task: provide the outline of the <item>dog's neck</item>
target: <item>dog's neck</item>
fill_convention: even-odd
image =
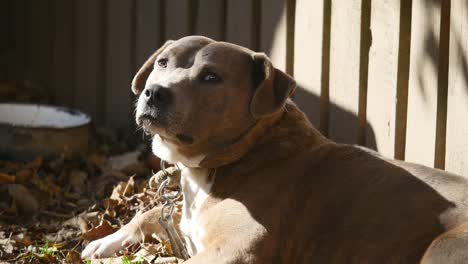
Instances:
[[[188,157],[178,152],[177,147],[170,142],[165,141],[156,135],[153,140],[153,152],[162,159],[174,163],[181,163],[188,168],[195,168],[216,169],[231,164],[235,164],[242,160],[248,160],[252,155],[257,156],[262,152],[262,146],[268,145],[269,153],[263,153],[266,159],[271,161],[292,155],[302,148],[310,147],[310,145],[319,145],[329,141],[312,126],[304,114],[292,101],[288,100],[283,111],[278,113],[258,120],[256,124],[244,134],[235,142],[227,146],[222,146],[205,155],[200,155]],[[273,146],[277,151],[270,151]],[[281,142],[289,142],[287,146]],[[258,160],[258,156],[254,159]]]
[[[299,154],[304,150],[314,148],[324,144],[333,143],[321,134],[318,130],[314,128],[305,115],[293,102],[288,102],[285,107],[285,111],[281,118],[260,137],[255,142],[243,156],[235,162],[231,163],[223,168],[222,172],[229,174],[229,171],[237,172],[241,172],[247,175],[251,172],[263,166],[284,160]]]
[[[283,111],[277,115],[272,116],[261,120],[247,133],[237,141],[231,145],[209,154],[200,162],[200,167],[207,168],[211,168],[230,167],[238,165],[245,167],[250,164],[249,160],[255,160],[257,164],[263,160],[266,162],[271,162],[285,158],[298,153],[302,149],[309,148],[314,145],[319,145],[329,142],[319,131],[314,128],[305,115],[293,102],[288,100]]]
[[[169,145],[157,138],[153,144],[155,154],[162,158],[178,164],[182,170],[181,182],[184,199],[180,227],[190,253],[194,254],[204,249],[203,239],[205,232],[199,225],[201,211],[217,181],[216,179],[235,174],[239,176],[237,172],[241,172],[246,175],[254,170],[271,162],[279,161],[297,154],[302,150],[309,148],[314,145],[321,145],[329,141],[314,129],[303,113],[292,102],[288,102],[283,112],[276,115],[260,121],[233,144],[213,152],[208,155],[192,158],[188,158],[174,151],[174,146]],[[230,188],[235,188],[235,184],[228,188],[217,188],[215,197],[223,196],[223,190],[228,193]],[[234,178],[241,180],[242,176]]]

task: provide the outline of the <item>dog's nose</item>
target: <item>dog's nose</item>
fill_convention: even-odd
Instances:
[[[144,94],[146,98],[147,102],[148,105],[153,106],[164,104],[169,104],[172,98],[172,97],[171,93],[169,89],[158,85],[154,85],[145,89]]]

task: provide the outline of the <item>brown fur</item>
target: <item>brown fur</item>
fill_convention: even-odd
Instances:
[[[215,44],[212,49],[226,52],[213,60],[223,61],[237,54],[244,60],[231,63],[229,68],[238,79],[234,82],[243,87],[236,88],[239,96],[230,95],[210,97],[211,102],[191,95],[196,106],[212,107],[217,99],[234,107],[230,99],[246,109],[206,112],[196,109],[194,115],[201,114],[220,127],[200,134],[195,126],[190,131],[195,137],[195,144],[188,146],[175,142],[180,151],[189,156],[199,153],[207,154],[199,166],[216,170],[216,178],[202,210],[205,249],[186,262],[191,263],[419,263],[423,257],[423,263],[464,263],[468,250],[467,203],[468,181],[459,176],[422,166],[384,158],[373,152],[353,146],[337,144],[323,137],[309,122],[302,112],[287,98],[294,88],[290,77],[274,68],[266,57],[262,58],[264,79],[258,84],[248,75],[254,65],[243,54],[250,54],[252,59],[262,57],[248,50],[229,44]],[[143,225],[154,226],[156,209],[147,213]],[[187,49],[187,38],[178,45],[174,44],[181,52]],[[218,89],[234,89],[234,84],[228,83]],[[150,128],[153,133],[167,133],[158,128]],[[199,125],[207,131],[208,124],[200,121]],[[221,122],[227,114],[231,123]],[[136,87],[137,94],[144,89]],[[246,85],[242,78],[253,84]],[[205,93],[196,89],[195,93]]]

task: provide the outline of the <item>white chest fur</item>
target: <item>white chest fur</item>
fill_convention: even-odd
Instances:
[[[210,171],[206,169],[196,168],[187,168],[180,164],[179,166],[182,168],[181,180],[182,190],[184,197],[182,211],[182,216],[180,224],[180,228],[190,255],[194,255],[204,249],[203,240],[205,233],[201,224],[200,211],[209,194],[215,177],[209,177]]]

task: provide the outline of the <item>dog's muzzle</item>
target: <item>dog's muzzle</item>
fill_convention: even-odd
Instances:
[[[163,127],[167,125],[167,120],[166,116],[169,108],[173,101],[173,95],[170,89],[157,85],[152,85],[152,86],[145,88],[139,98],[137,107],[138,109],[137,114],[138,112],[137,121],[138,125],[143,126],[150,125],[154,126]]]
[[[144,100],[146,101],[146,105],[151,108],[160,108],[169,106],[172,102],[173,100],[173,96],[169,88],[167,88],[157,85],[152,85],[144,90],[142,95]]]

